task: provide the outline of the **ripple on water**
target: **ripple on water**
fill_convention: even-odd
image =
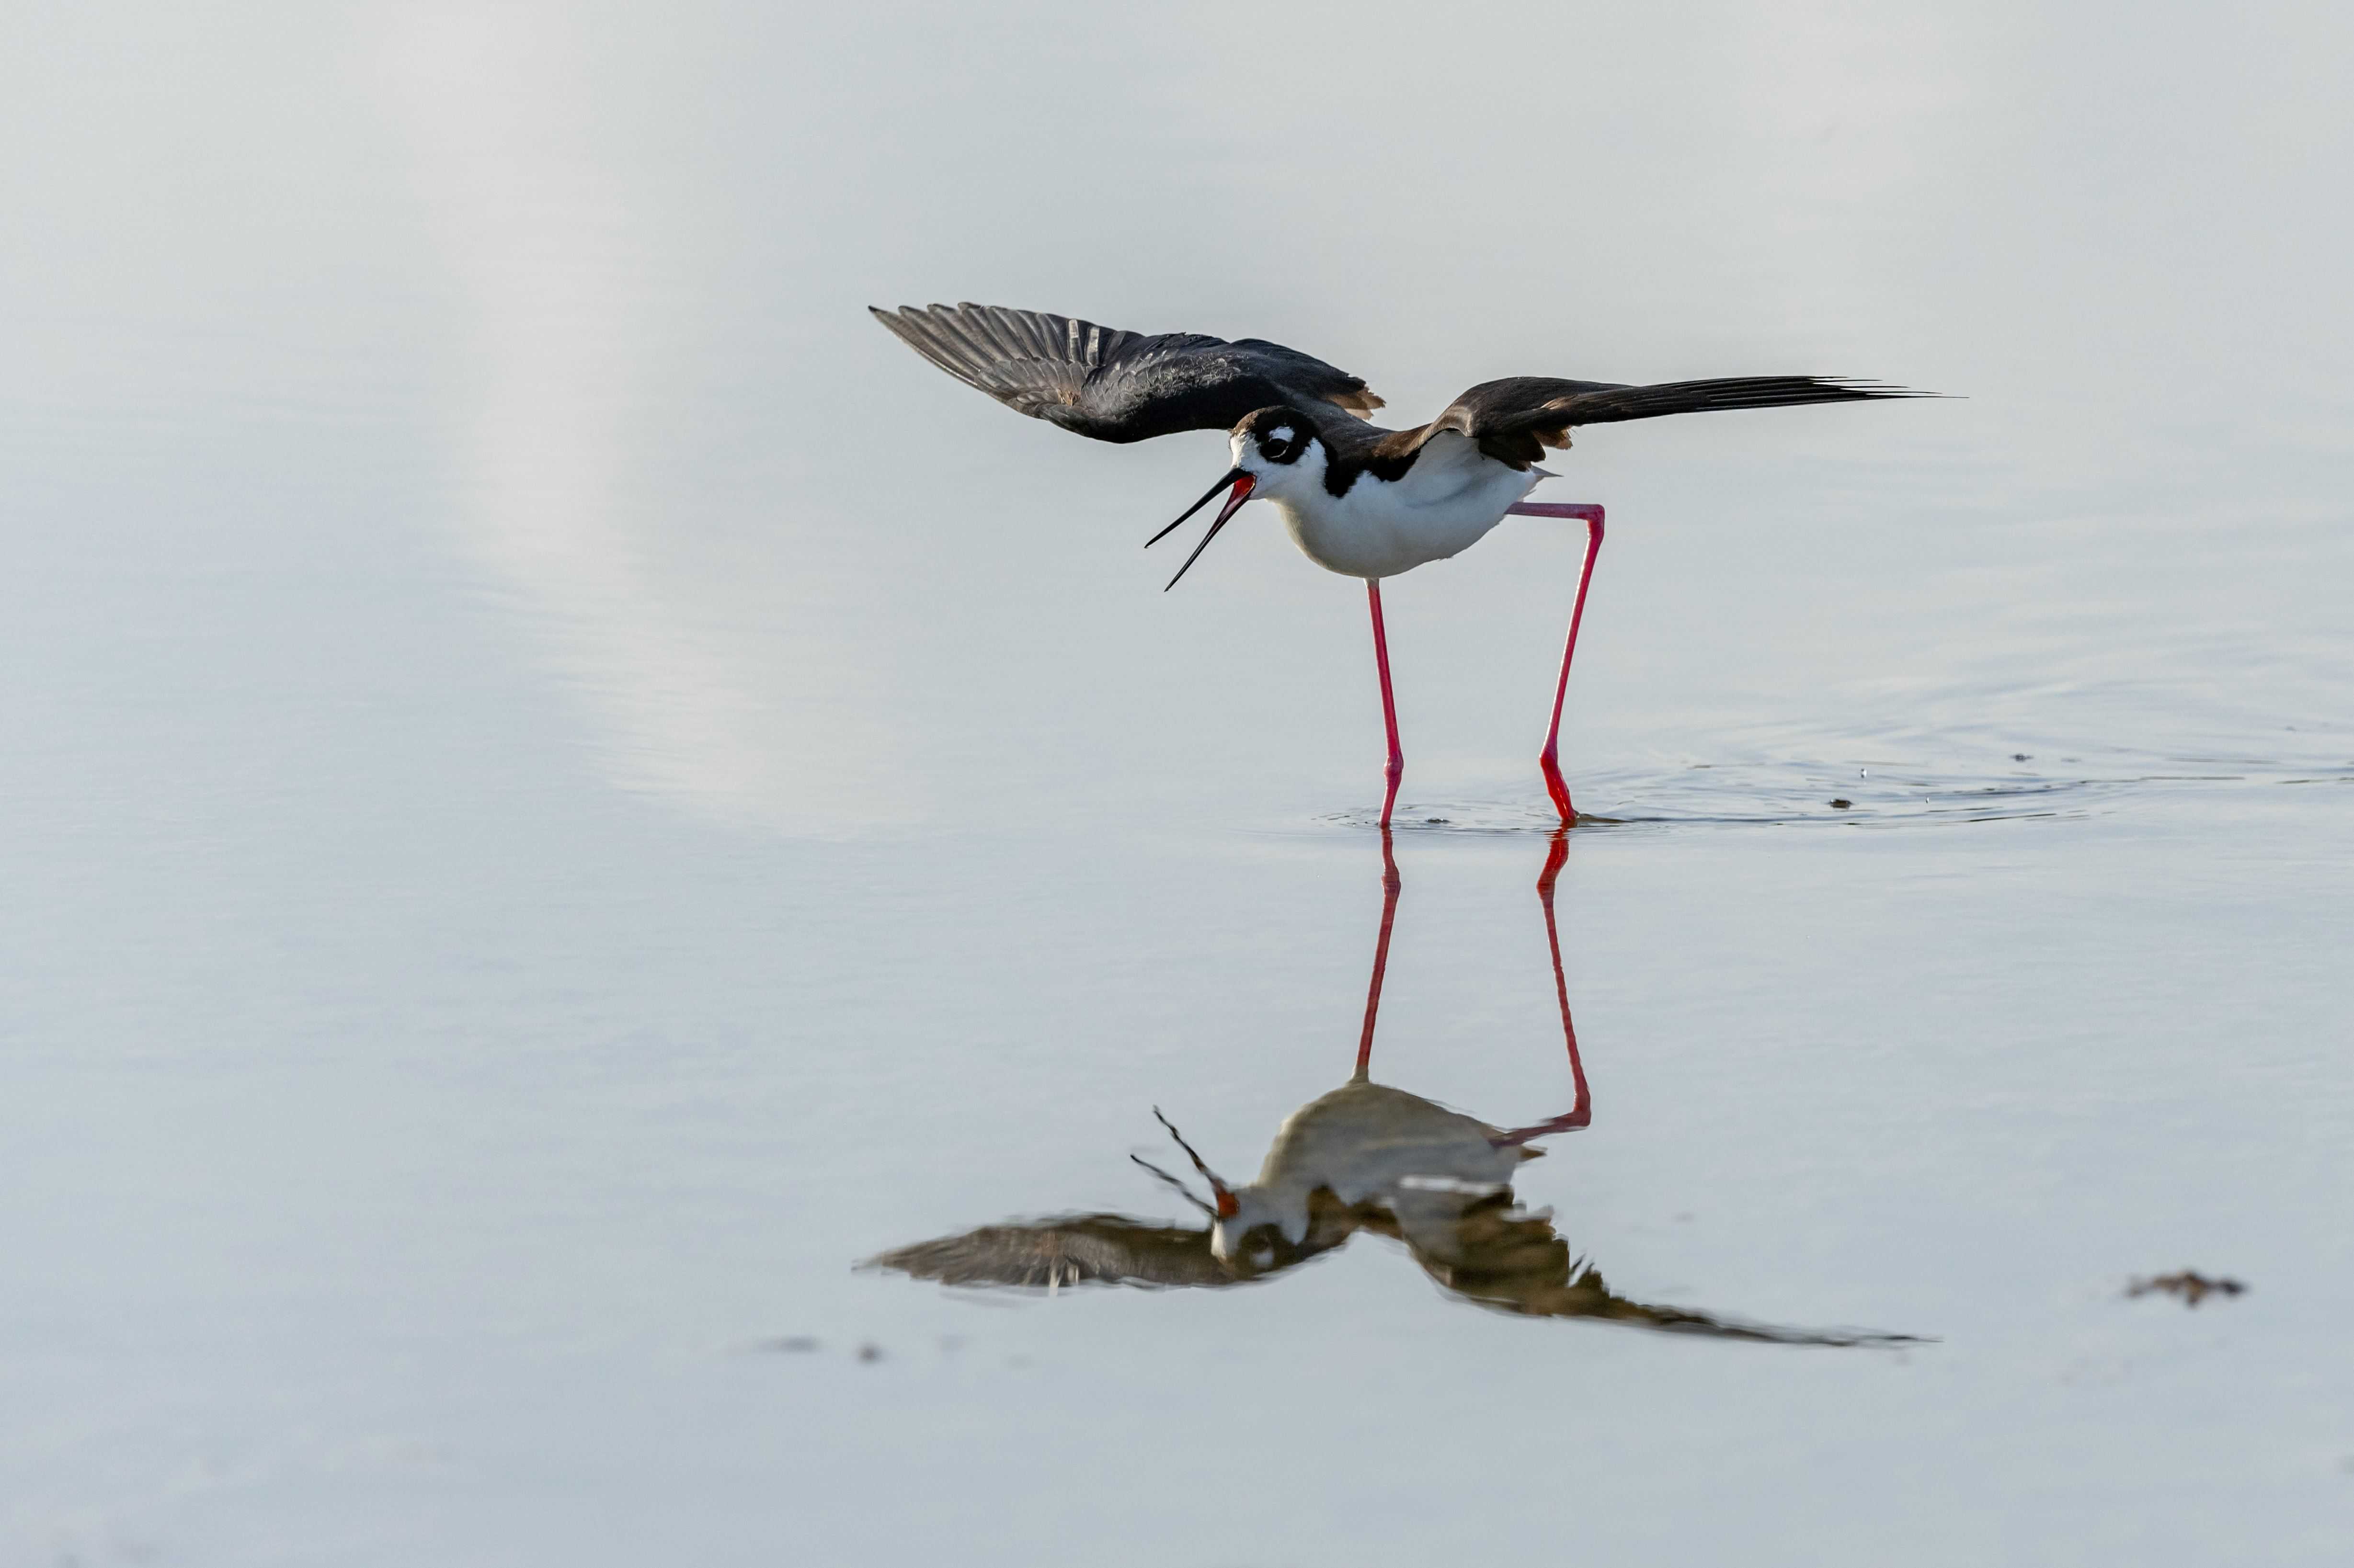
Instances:
[[[1576,821],[1580,831],[1652,832],[1724,827],[1809,826],[1879,829],[2092,817],[2185,794],[2354,782],[2354,764],[2333,767],[2249,758],[2115,758],[2103,764],[2065,758],[2050,769],[2031,766],[2032,757],[2007,758],[2004,767],[1943,768],[1899,760],[1830,762],[1819,758],[1767,757],[1721,762],[1662,760],[1649,766],[1603,769],[1572,779],[1573,792],[1585,806]],[[1550,806],[1532,789],[1527,798],[1400,802],[1392,824],[1398,833],[1521,834],[1550,832],[1560,825]],[[1370,805],[1313,818],[1316,828],[1373,829],[1378,811]]]

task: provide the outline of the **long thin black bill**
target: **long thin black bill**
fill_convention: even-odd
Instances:
[[[1145,542],[1144,547],[1148,548],[1183,524],[1235,481],[1244,476],[1244,471],[1239,466],[1223,476],[1204,495],[1175,520]]]
[[[1230,1189],[1206,1165],[1200,1156],[1156,1106],[1152,1113],[1179,1146],[1188,1156],[1197,1171],[1211,1188],[1220,1214],[1228,1214],[1232,1212],[1229,1206],[1234,1202]]]
[[[1206,1216],[1214,1219],[1217,1216],[1214,1207],[1200,1199],[1182,1181],[1167,1171],[1132,1153],[1129,1159],[1169,1186]]]
[[[1178,571],[1164,587],[1164,593],[1174,587],[1241,506],[1250,498],[1255,489],[1255,481],[1246,473],[1235,482],[1235,493],[1206,531],[1201,540]]]

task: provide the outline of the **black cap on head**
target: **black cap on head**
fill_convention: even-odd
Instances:
[[[1260,457],[1270,463],[1284,464],[1297,461],[1315,437],[1315,425],[1303,415],[1288,407],[1276,406],[1254,410],[1235,426],[1234,434],[1247,438]]]

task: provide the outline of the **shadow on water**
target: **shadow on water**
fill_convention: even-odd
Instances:
[[[1053,1292],[1079,1285],[1216,1288],[1274,1279],[1367,1232],[1401,1243],[1416,1264],[1450,1296],[1487,1308],[1530,1317],[1590,1319],[1666,1331],[1744,1340],[1833,1346],[1921,1343],[1912,1335],[1770,1326],[1635,1300],[1613,1292],[1593,1263],[1574,1255],[1548,1212],[1520,1208],[1511,1188],[1518,1166],[1543,1154],[1534,1141],[1589,1126],[1593,1103],[1574,1028],[1553,906],[1555,884],[1566,856],[1567,832],[1555,829],[1538,884],[1575,1102],[1566,1113],[1514,1128],[1493,1126],[1369,1076],[1373,1040],[1401,885],[1389,833],[1384,833],[1384,904],[1354,1070],[1346,1083],[1295,1111],[1281,1126],[1256,1180],[1239,1187],[1222,1180],[1163,1118],[1163,1124],[1209,1190],[1205,1199],[1167,1171],[1130,1156],[1200,1210],[1203,1224],[1185,1226],[1101,1212],[992,1225],[886,1251],[860,1266],[959,1287]]]

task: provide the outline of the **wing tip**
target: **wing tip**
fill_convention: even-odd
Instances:
[[[1938,399],[1953,399],[1960,396],[1884,382],[1876,378],[1841,376],[1818,376],[1808,379],[1851,393],[1861,399],[1925,398]]]

